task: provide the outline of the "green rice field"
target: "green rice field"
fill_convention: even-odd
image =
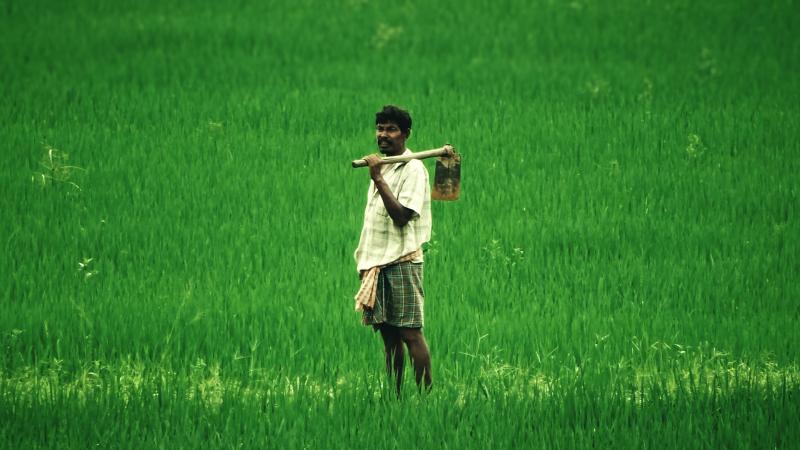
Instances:
[[[673,0],[205,1],[0,0],[0,387],[0,448],[376,448],[380,449],[545,448],[799,448],[800,435],[800,4],[795,0]],[[352,303],[359,284],[353,256],[362,223],[368,171],[350,168],[350,161],[375,151],[374,115],[385,103],[408,107],[414,121],[409,147],[419,151],[451,143],[463,155],[461,199],[433,204],[433,239],[425,248],[425,333],[432,355],[433,390],[418,393],[408,363],[403,396],[398,399],[385,372],[381,337],[362,325]]]

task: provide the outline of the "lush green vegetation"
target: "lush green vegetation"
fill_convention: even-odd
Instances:
[[[7,447],[203,447],[478,447],[617,448],[792,447],[800,440],[799,215],[800,131],[800,17],[796,1],[509,1],[368,2],[364,0],[276,2],[60,2],[4,0],[0,5],[0,143],[0,242],[5,250],[0,262],[0,445]],[[415,122],[410,148],[421,150],[451,142],[464,154],[462,200],[433,205],[435,238],[426,249],[426,333],[433,356],[434,391],[417,396],[410,375],[402,402],[394,399],[383,371],[381,338],[360,325],[352,301],[358,282],[352,258],[361,224],[368,173],[351,169],[348,162],[374,150],[372,114],[387,102],[409,107]]]

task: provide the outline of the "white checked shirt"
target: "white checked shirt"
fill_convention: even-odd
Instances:
[[[403,228],[395,225],[384,205],[380,194],[374,186],[374,182],[370,181],[364,218],[364,222],[358,247],[354,255],[359,271],[387,264],[420,248],[422,244],[430,240],[431,228],[430,191],[428,172],[421,160],[412,160],[408,162],[384,166],[383,177],[390,189],[401,205],[414,211],[412,218]],[[421,252],[419,257],[411,262],[422,262]],[[406,149],[403,155],[411,155],[411,151]]]

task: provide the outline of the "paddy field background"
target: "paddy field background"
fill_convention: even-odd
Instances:
[[[800,5],[795,1],[324,1],[2,1],[0,5],[0,246],[0,447],[253,448],[791,448],[800,443],[800,223],[800,77]],[[351,299],[359,284],[352,257],[361,224],[368,172],[350,168],[349,161],[374,151],[373,113],[389,102],[409,108],[415,121],[409,147],[419,151],[451,142],[463,155],[462,199],[453,203],[433,203],[434,237],[425,250],[426,329],[433,360],[434,389],[427,395],[416,394],[408,367],[404,398],[396,400],[384,372],[380,337],[361,325]]]

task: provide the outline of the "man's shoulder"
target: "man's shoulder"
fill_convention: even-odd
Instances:
[[[422,161],[418,159],[412,159],[405,164],[404,171],[411,172],[415,173],[420,172],[427,174],[427,169]]]

